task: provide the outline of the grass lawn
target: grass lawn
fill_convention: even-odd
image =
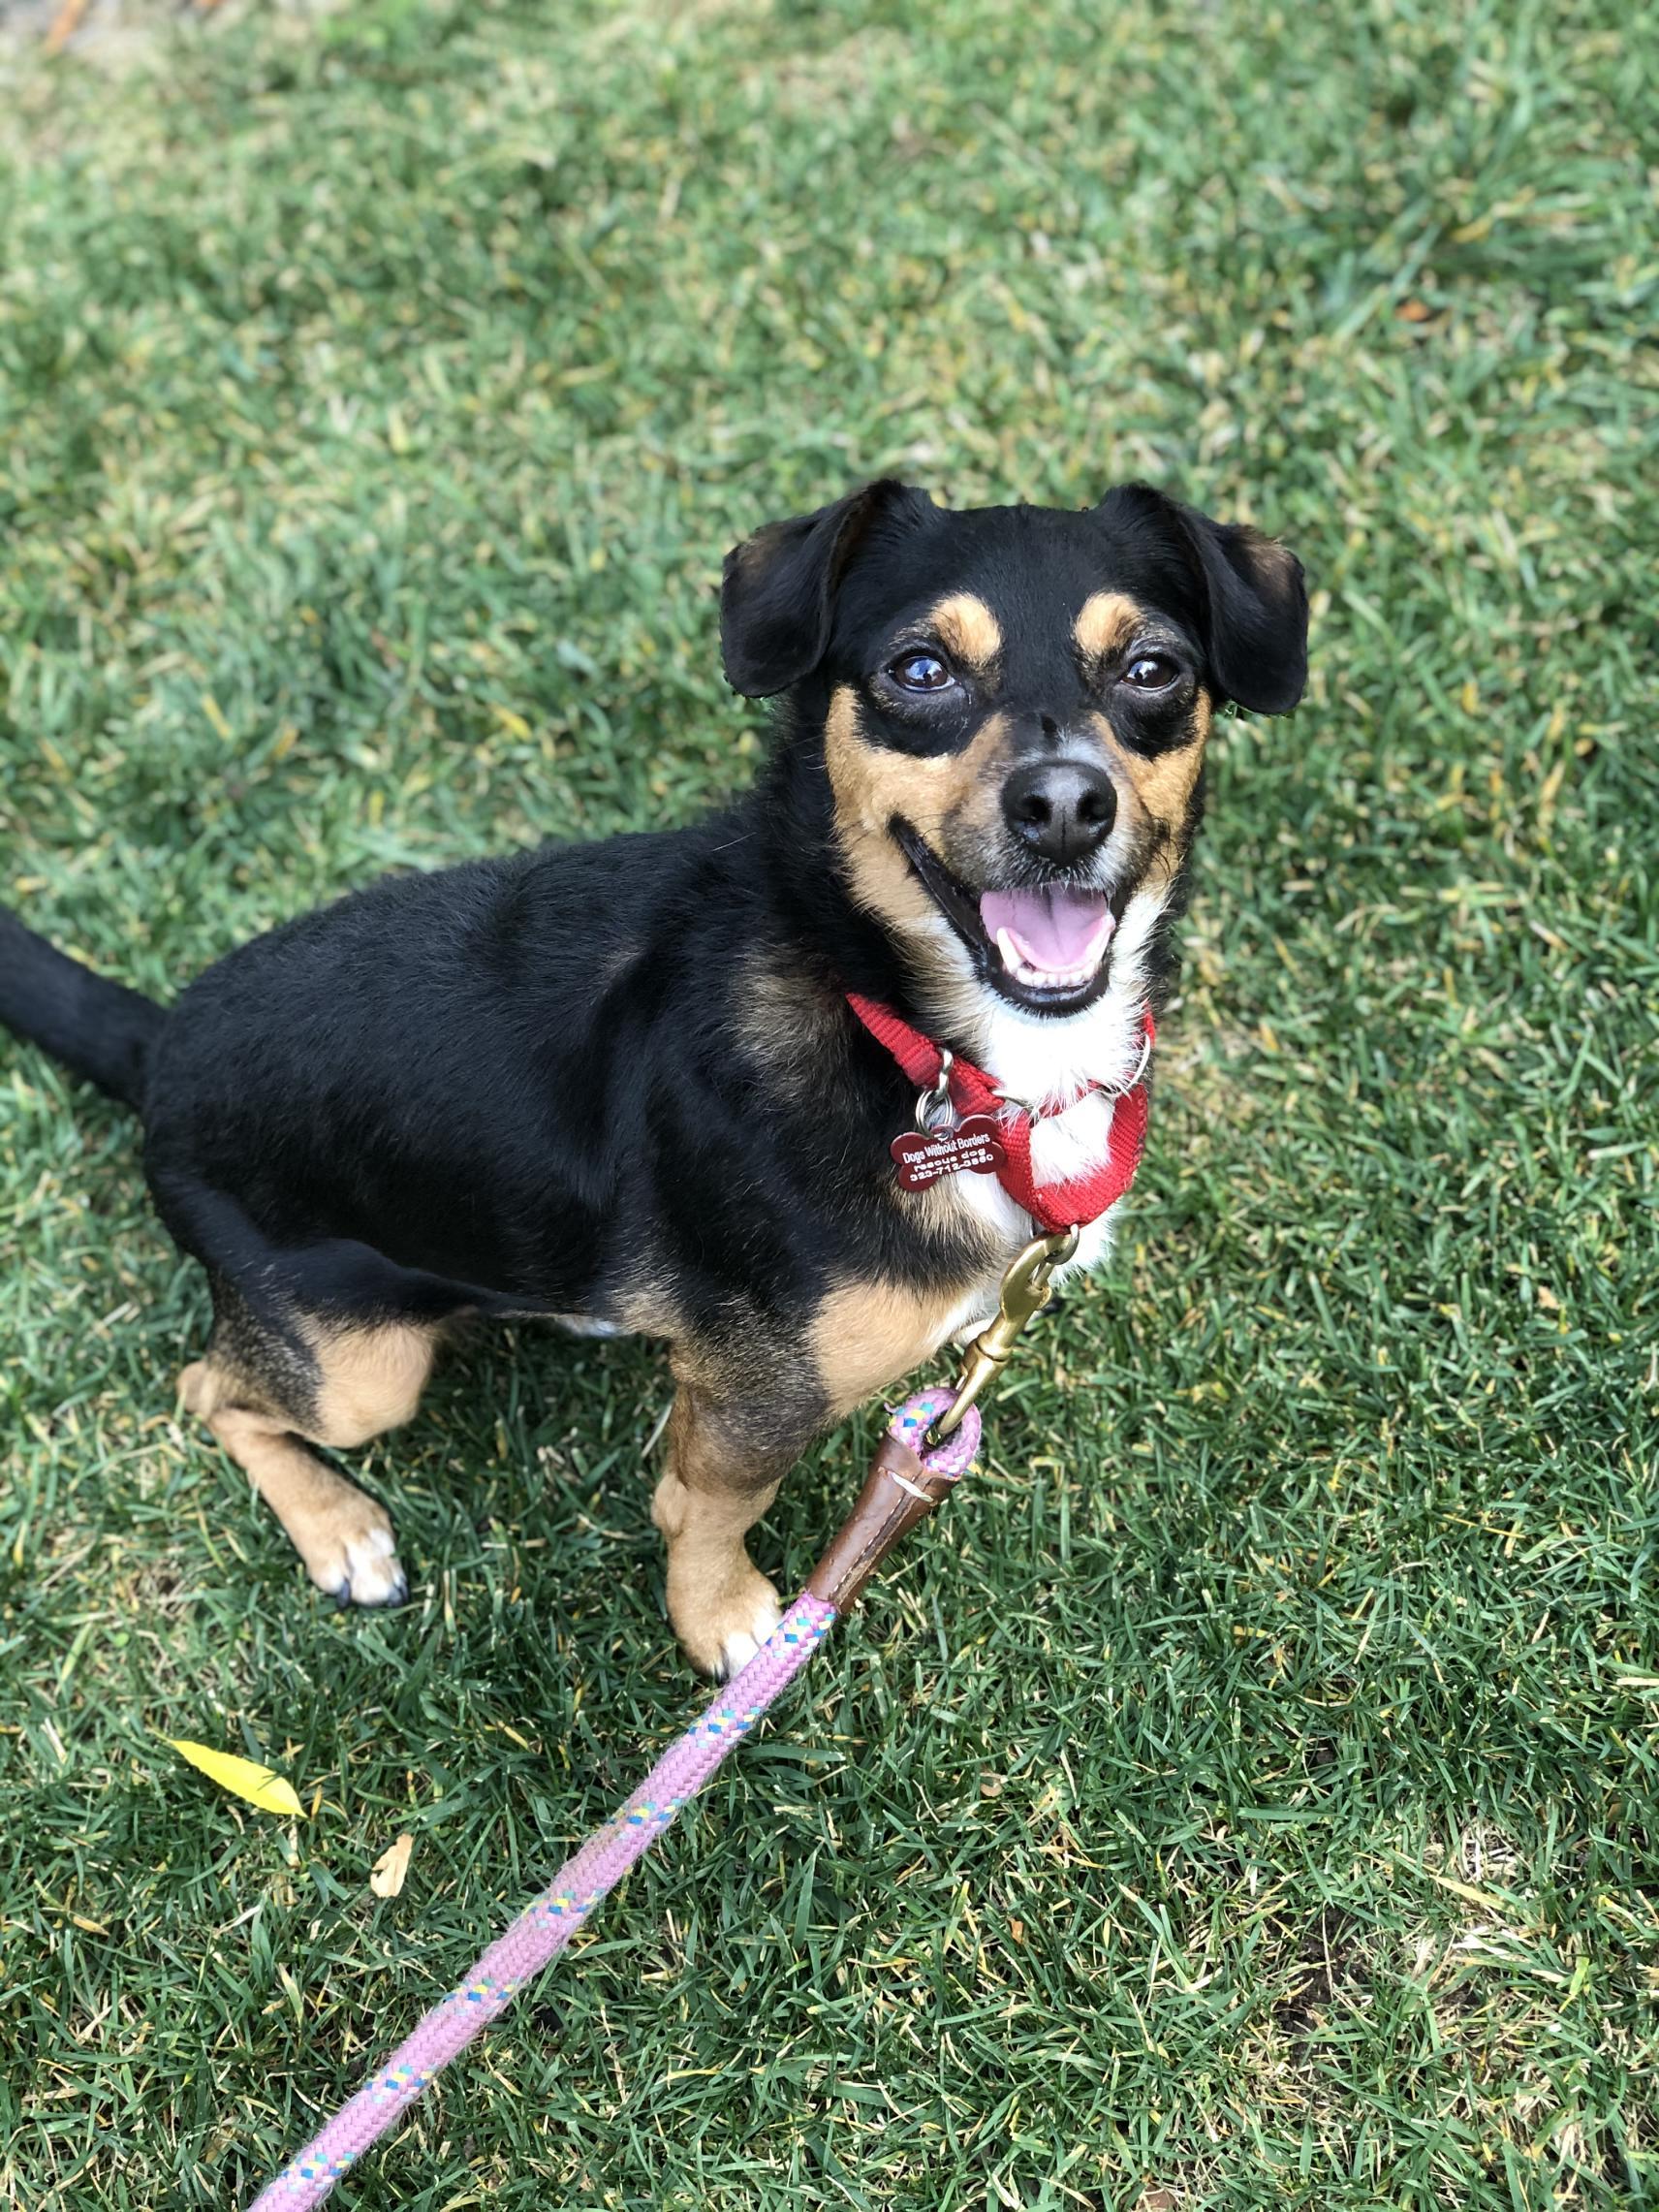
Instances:
[[[1659,2203],[1656,1019],[1659,974],[1652,702],[1658,42],[1615,0],[1278,5],[704,0],[418,7],[391,0],[306,25],[260,16],[58,59],[0,48],[0,894],[103,968],[163,995],[240,937],[371,876],[540,838],[681,822],[751,771],[762,724],[720,681],[711,585],[736,536],[890,470],[954,498],[1082,501],[1138,473],[1288,537],[1316,587],[1312,691],[1291,723],[1225,723],[1145,1171],[1113,1266],[1046,1328],[992,1410],[989,1463],[564,1965],[339,2193],[359,2212],[844,2208],[1591,2207]],[[398,1520],[412,1604],[361,1619],[322,1604],[241,1476],[171,1407],[208,1304],[147,1213],[128,1118],[0,1041],[0,2195],[35,2212],[232,2206],[454,1977],[690,1712],[696,1692],[664,1625],[644,1452],[668,1387],[655,1350],[504,1332],[452,1357],[418,1424],[362,1460]],[[873,1432],[855,1422],[788,1483],[755,1551],[793,1587],[849,1498]],[[163,1748],[168,1735],[255,1751],[296,1778],[307,1819],[245,1815]],[[402,1897],[376,1901],[366,1870],[400,1829],[415,1837]]]

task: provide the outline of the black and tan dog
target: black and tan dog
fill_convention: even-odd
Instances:
[[[882,481],[810,516],[766,527],[728,557],[721,604],[725,670],[740,693],[783,698],[768,764],[751,795],[698,828],[542,850],[380,883],[231,952],[167,1010],[89,972],[0,912],[0,1020],[141,1112],[148,1184],[169,1230],[210,1272],[216,1325],[180,1392],[272,1505],[320,1589],[369,1605],[405,1593],[388,1514],[310,1447],[352,1448],[413,1416],[446,1320],[461,1313],[535,1316],[668,1338],[678,1387],[653,1516],[669,1541],[668,1609],[691,1659],[712,1672],[738,1664],[776,1620],[776,1597],[742,1540],[807,1441],[993,1310],[998,1276],[1031,1225],[995,1179],[964,1174],[921,1192],[899,1188],[888,1146],[915,1113],[915,1087],[848,1009],[849,992],[880,1001],[989,1072],[1012,1097],[1050,1103],[1032,1154],[1039,1181],[1067,1180],[1100,1156],[1170,969],[1167,939],[1197,818],[1205,739],[1220,703],[1274,713],[1295,705],[1305,679],[1306,600],[1297,560],[1249,527],[1220,525],[1144,487],[1120,488],[1090,511],[939,509],[920,490]],[[1076,1264],[1099,1255],[1103,1221]]]

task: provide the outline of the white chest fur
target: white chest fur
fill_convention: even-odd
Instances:
[[[1130,1085],[1143,1057],[1146,948],[1164,904],[1162,895],[1143,892],[1130,901],[1113,940],[1108,988],[1089,1008],[1064,1021],[1024,1012],[982,987],[976,988],[970,1023],[962,1024],[958,999],[954,1033],[973,1031],[972,1056],[1009,1096],[1047,1110],[1032,1130],[1032,1167],[1038,1185],[1073,1181],[1102,1164],[1110,1151],[1116,1092]],[[953,1196],[995,1228],[1010,1256],[1031,1236],[1030,1219],[993,1178],[966,1175],[955,1178]],[[1107,1256],[1115,1208],[1083,1229],[1078,1251],[1061,1276],[1091,1267]]]

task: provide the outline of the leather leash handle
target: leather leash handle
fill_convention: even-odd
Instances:
[[[885,1435],[856,1503],[806,1582],[806,1593],[845,1614],[856,1602],[892,1547],[937,1506],[955,1485],[955,1476],[930,1473],[915,1450],[891,1433]]]

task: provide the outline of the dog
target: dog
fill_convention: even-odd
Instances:
[[[907,1187],[891,1147],[916,1121],[918,1086],[867,1009],[975,1068],[1028,1123],[1034,1180],[1059,1186],[1100,1165],[1168,993],[1211,721],[1223,705],[1284,713],[1305,685],[1307,604],[1300,563],[1251,526],[1220,523],[1146,485],[1120,486],[1091,509],[946,509],[903,483],[880,480],[806,516],[764,526],[726,557],[720,607],[724,671],[739,694],[777,702],[770,752],[752,791],[694,828],[571,843],[381,881],[233,950],[164,1007],[88,970],[0,909],[0,1021],[141,1113],[148,1188],[172,1237],[208,1271],[214,1327],[178,1392],[272,1506],[318,1589],[360,1606],[398,1602],[408,1590],[388,1513],[327,1460],[412,1418],[445,1327],[461,1314],[553,1317],[584,1332],[666,1338],[676,1386],[652,1514],[667,1542],[667,1610],[690,1661],[722,1678],[746,1661],[779,1618],[777,1592],[749,1560],[744,1537],[813,1437],[986,1319],[1032,1217],[996,1174],[966,1172]],[[1101,1257],[1111,1212],[1083,1231],[1073,1268]]]

